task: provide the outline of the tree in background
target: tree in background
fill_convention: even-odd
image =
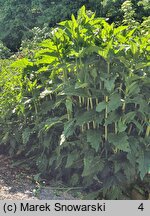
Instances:
[[[22,38],[29,29],[33,28],[34,24],[34,19],[31,12],[31,0],[22,0],[18,1],[14,0],[7,0],[3,2],[2,2],[2,0],[0,2],[1,8],[0,27],[0,38],[4,43],[8,47],[13,51],[16,51],[20,45],[21,41]]]
[[[5,46],[4,45],[0,40],[0,59],[3,59],[11,57],[10,56],[10,50]]]
[[[22,0],[18,1],[14,0],[6,0],[4,1],[0,0],[0,40],[2,40],[5,45],[13,51],[17,51],[20,46],[22,38],[23,39],[32,35],[31,29],[34,27],[38,27],[43,28],[43,25],[46,24],[50,27],[54,26],[59,22],[66,19],[70,18],[71,14],[77,14],[78,9],[83,5],[85,5],[87,9],[96,12],[96,16],[104,17],[108,18],[108,22],[110,23],[114,22],[119,23],[123,20],[123,12],[121,9],[121,5],[127,1],[123,0],[74,0],[76,1],[68,0]],[[142,21],[143,17],[149,17],[149,0],[131,0],[135,14],[135,18],[138,22]]]

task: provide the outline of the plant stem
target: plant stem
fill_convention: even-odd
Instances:
[[[89,98],[87,98],[87,111],[89,111],[89,104],[90,106]]]
[[[93,129],[96,129],[96,124],[94,120],[93,123]]]
[[[108,104],[107,106],[108,100],[108,96],[105,96],[106,107],[105,112],[105,122],[108,116]],[[105,141],[107,141],[108,137],[108,127],[109,126],[105,125]]]
[[[150,118],[148,122],[149,125],[147,127],[145,136],[148,137],[150,134]]]
[[[82,98],[83,106],[85,102],[85,98],[83,96]]]
[[[122,107],[122,112],[125,113],[126,104],[124,99],[124,101]]]
[[[81,132],[84,132],[84,125],[82,125],[81,128]]]
[[[92,98],[89,98],[91,109],[93,109],[93,103]]]
[[[117,134],[117,123],[115,121],[115,134]]]
[[[99,102],[98,103],[98,98],[96,98],[96,106],[97,106]]]
[[[105,122],[108,116],[108,100],[109,100],[108,96],[105,96],[106,107],[105,112]],[[105,141],[109,140],[108,139],[108,127],[109,126],[105,125]],[[107,72],[109,76],[110,73],[110,63],[108,60],[107,65]]]
[[[81,108],[82,104],[82,100],[80,95],[79,97],[79,105]]]
[[[128,135],[130,135],[133,125],[131,123],[128,131]]]
[[[52,100],[52,95],[50,93],[50,100]]]
[[[122,83],[120,85],[119,92],[121,95],[122,87]]]
[[[100,80],[100,91],[102,88],[102,82]]]
[[[38,111],[36,102],[34,100],[33,104],[34,102],[35,115],[35,119],[37,125],[38,122],[38,118],[37,114],[38,116]]]

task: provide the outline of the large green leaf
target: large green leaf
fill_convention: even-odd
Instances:
[[[108,113],[117,109],[119,108],[117,107],[120,107],[122,103],[121,102],[121,98],[119,94],[117,93],[115,93],[111,95],[110,98],[109,102],[108,103]]]
[[[32,130],[28,127],[26,127],[22,134],[22,136],[23,144],[27,144],[29,140],[32,133]]]
[[[120,133],[125,131],[127,127],[127,125],[120,119],[118,122],[117,127],[118,125],[118,132]]]
[[[64,129],[63,134],[65,138],[69,137],[69,136],[73,135],[73,134],[75,130],[75,119],[71,119],[64,124]]]
[[[106,109],[106,107],[107,103],[104,101],[102,102],[101,102],[96,106],[96,110],[97,112],[101,112]]]
[[[96,157],[91,153],[87,153],[84,158],[84,168],[82,174],[83,177],[89,176],[93,176],[97,174],[103,169],[104,165],[104,161],[98,157]]]
[[[77,117],[76,118],[76,124],[74,125],[78,125],[81,126],[85,123],[88,123],[93,121],[97,119],[97,116],[94,110],[91,110],[87,111],[78,113]]]
[[[67,111],[72,113],[72,104],[73,106],[72,101],[71,97],[67,97],[66,102],[66,107]]]
[[[101,80],[104,81],[104,85],[108,92],[112,92],[114,90],[116,77],[110,79],[106,79],[101,77]]]
[[[125,132],[121,132],[123,133],[116,134],[110,133],[108,137],[109,142],[113,144],[118,150],[121,150],[125,152],[130,152],[130,148],[128,140],[128,137]]]
[[[47,131],[51,128],[57,125],[58,124],[62,124],[62,122],[63,116],[62,118],[56,117],[52,118],[50,118],[46,120],[44,124],[45,124],[43,129],[46,131]]]
[[[98,131],[94,130],[88,130],[87,133],[87,142],[89,142],[92,147],[93,148],[94,148],[97,153],[102,144],[102,139],[101,134],[99,130]]]
[[[28,66],[33,66],[33,63],[26,58],[21,58],[23,59],[20,59],[14,62],[14,64],[13,62],[11,66],[17,68],[22,68],[22,69]]]
[[[67,168],[71,167],[74,163],[75,161],[76,163],[76,161],[79,157],[80,156],[77,150],[76,150],[72,152],[67,156],[67,160],[65,168],[66,167]]]
[[[126,91],[126,95],[129,97],[133,96],[134,94],[134,96],[138,94],[140,91],[139,85],[136,81],[131,83],[129,84],[131,85],[127,86]]]
[[[128,113],[123,115],[123,119],[122,117],[123,122],[128,123],[132,122],[135,117],[136,113],[137,112],[132,111],[134,112],[128,112]]]
[[[141,151],[139,154],[139,156],[137,160],[137,161],[139,165],[138,167],[139,167],[140,176],[143,181],[144,176],[149,172],[150,168],[150,151],[144,152],[145,151]]]
[[[113,110],[115,111],[110,112],[108,115],[107,119],[105,119],[105,124],[103,125],[108,125],[113,123],[117,123],[118,120],[119,122],[120,117],[117,111]]]

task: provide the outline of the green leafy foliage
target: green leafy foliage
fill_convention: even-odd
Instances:
[[[0,102],[1,116],[1,145],[6,145],[9,149],[9,154],[17,156],[23,155],[39,168],[39,172],[47,176],[52,176],[56,179],[62,179],[69,184],[76,185],[81,185],[86,189],[92,188],[93,192],[98,191],[102,194],[101,198],[114,199],[120,199],[127,187],[139,178],[143,179],[149,171],[150,146],[149,142],[150,128],[149,123],[150,119],[149,106],[149,86],[150,82],[149,47],[150,34],[143,33],[143,25],[138,25],[133,28],[129,26],[122,26],[116,27],[114,23],[112,24],[107,23],[105,19],[96,17],[94,13],[88,14],[84,5],[78,12],[77,18],[73,14],[71,20],[67,20],[59,23],[57,27],[52,29],[48,38],[44,40],[32,50],[32,57],[28,52],[22,57],[15,60],[1,60],[1,98]]]
[[[54,26],[59,22],[67,19],[71,17],[71,14],[77,14],[77,12],[82,5],[84,5],[88,8],[87,15],[92,17],[93,13],[92,11],[95,11],[97,16],[104,17],[108,19],[110,23],[115,22],[120,23],[124,18],[124,22],[134,26],[137,21],[141,23],[144,17],[146,18],[150,15],[149,12],[149,4],[148,0],[134,0],[130,1],[120,0],[112,0],[114,1],[106,0],[92,0],[88,1],[84,0],[73,0],[75,1],[67,0],[62,0],[58,1],[54,0],[22,0],[18,1],[14,0],[0,0],[0,39],[5,43],[7,47],[13,51],[16,51],[20,47],[22,39],[32,38],[33,34],[32,30],[34,27],[43,28],[43,25],[50,26],[50,28]],[[39,35],[42,33],[39,31]]]

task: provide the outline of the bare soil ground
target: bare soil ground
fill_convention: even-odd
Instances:
[[[66,192],[62,192],[58,193],[57,192],[53,187],[43,187],[37,190],[37,186],[33,181],[32,172],[31,170],[27,170],[23,168],[14,167],[12,159],[8,156],[0,155],[0,200],[58,200],[58,199],[62,200],[67,199],[67,200],[71,199],[75,199],[72,195]]]
[[[10,157],[7,157],[3,155],[0,155],[0,200],[6,200],[4,199],[13,200],[20,200],[31,199],[35,199],[37,198],[33,196],[33,192],[34,186],[31,179],[30,173],[27,173],[27,171],[20,168],[13,168],[12,163],[12,161]]]

